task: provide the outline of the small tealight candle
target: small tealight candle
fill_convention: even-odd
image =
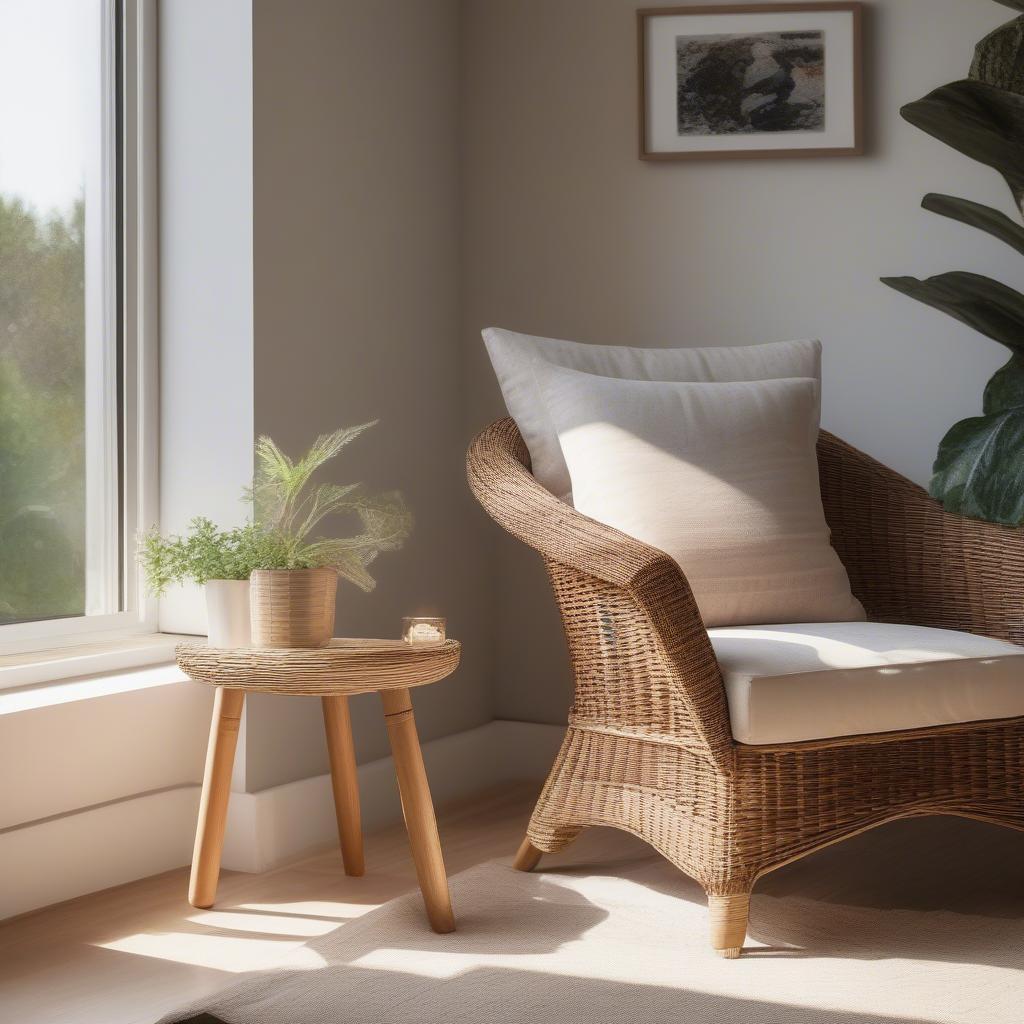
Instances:
[[[402,619],[402,639],[409,644],[430,645],[442,644],[445,640],[445,631],[446,619],[439,617],[407,617]]]

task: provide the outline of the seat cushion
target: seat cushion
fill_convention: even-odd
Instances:
[[[860,621],[812,623],[710,629],[709,634],[723,674],[733,737],[744,744],[777,744],[1024,716],[1024,648],[1002,641],[950,630]]]
[[[818,383],[811,378],[722,383],[657,382],[611,379],[553,366],[537,367],[537,376],[569,470],[577,510],[653,546],[675,559],[688,578],[706,626],[799,621],[846,621],[865,617],[862,608],[852,595],[846,571],[832,546],[822,506],[816,450],[818,430]]]
[[[527,335],[496,328],[487,328],[482,334],[509,413],[515,420],[530,453],[533,475],[544,487],[564,500],[571,501],[571,483],[555,427],[546,408],[536,370],[549,364],[609,378],[650,381],[705,382],[749,381],[786,378],[810,378],[820,382],[821,344],[814,340],[787,341],[740,347],[651,349],[589,344]]]

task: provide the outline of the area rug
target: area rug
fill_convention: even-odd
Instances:
[[[707,945],[707,904],[700,887],[628,836],[622,852],[601,862],[565,856],[546,858],[537,874],[516,873],[507,862],[487,862],[450,880],[459,931],[442,937],[428,931],[418,893],[399,898],[307,947],[296,957],[163,1020],[199,1024],[462,1024],[669,1024],[883,1024],[1020,1024],[1024,1016],[1024,836],[973,823],[939,819],[895,824],[763,879],[755,893],[747,942],[742,959],[727,962],[714,956]]]

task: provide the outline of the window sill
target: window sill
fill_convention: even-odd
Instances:
[[[174,664],[174,649],[178,642],[195,638],[172,634],[148,634],[99,643],[0,657],[0,714],[180,681],[187,679]]]

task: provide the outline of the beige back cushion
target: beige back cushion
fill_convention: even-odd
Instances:
[[[556,433],[540,391],[539,373],[549,364],[610,378],[647,381],[746,381],[785,378],[809,378],[820,382],[821,344],[814,340],[799,340],[740,347],[650,349],[577,343],[570,341],[526,335],[497,328],[487,328],[482,334],[509,413],[514,418],[531,454],[533,475],[544,487],[565,500],[571,500],[569,476]]]
[[[818,427],[818,384],[813,378],[724,383],[683,383],[615,380],[548,365],[536,368],[540,388],[567,465],[576,509],[668,553],[683,568],[707,626],[856,620],[865,618],[864,610],[852,594],[845,569],[831,546],[820,495],[816,451]]]

